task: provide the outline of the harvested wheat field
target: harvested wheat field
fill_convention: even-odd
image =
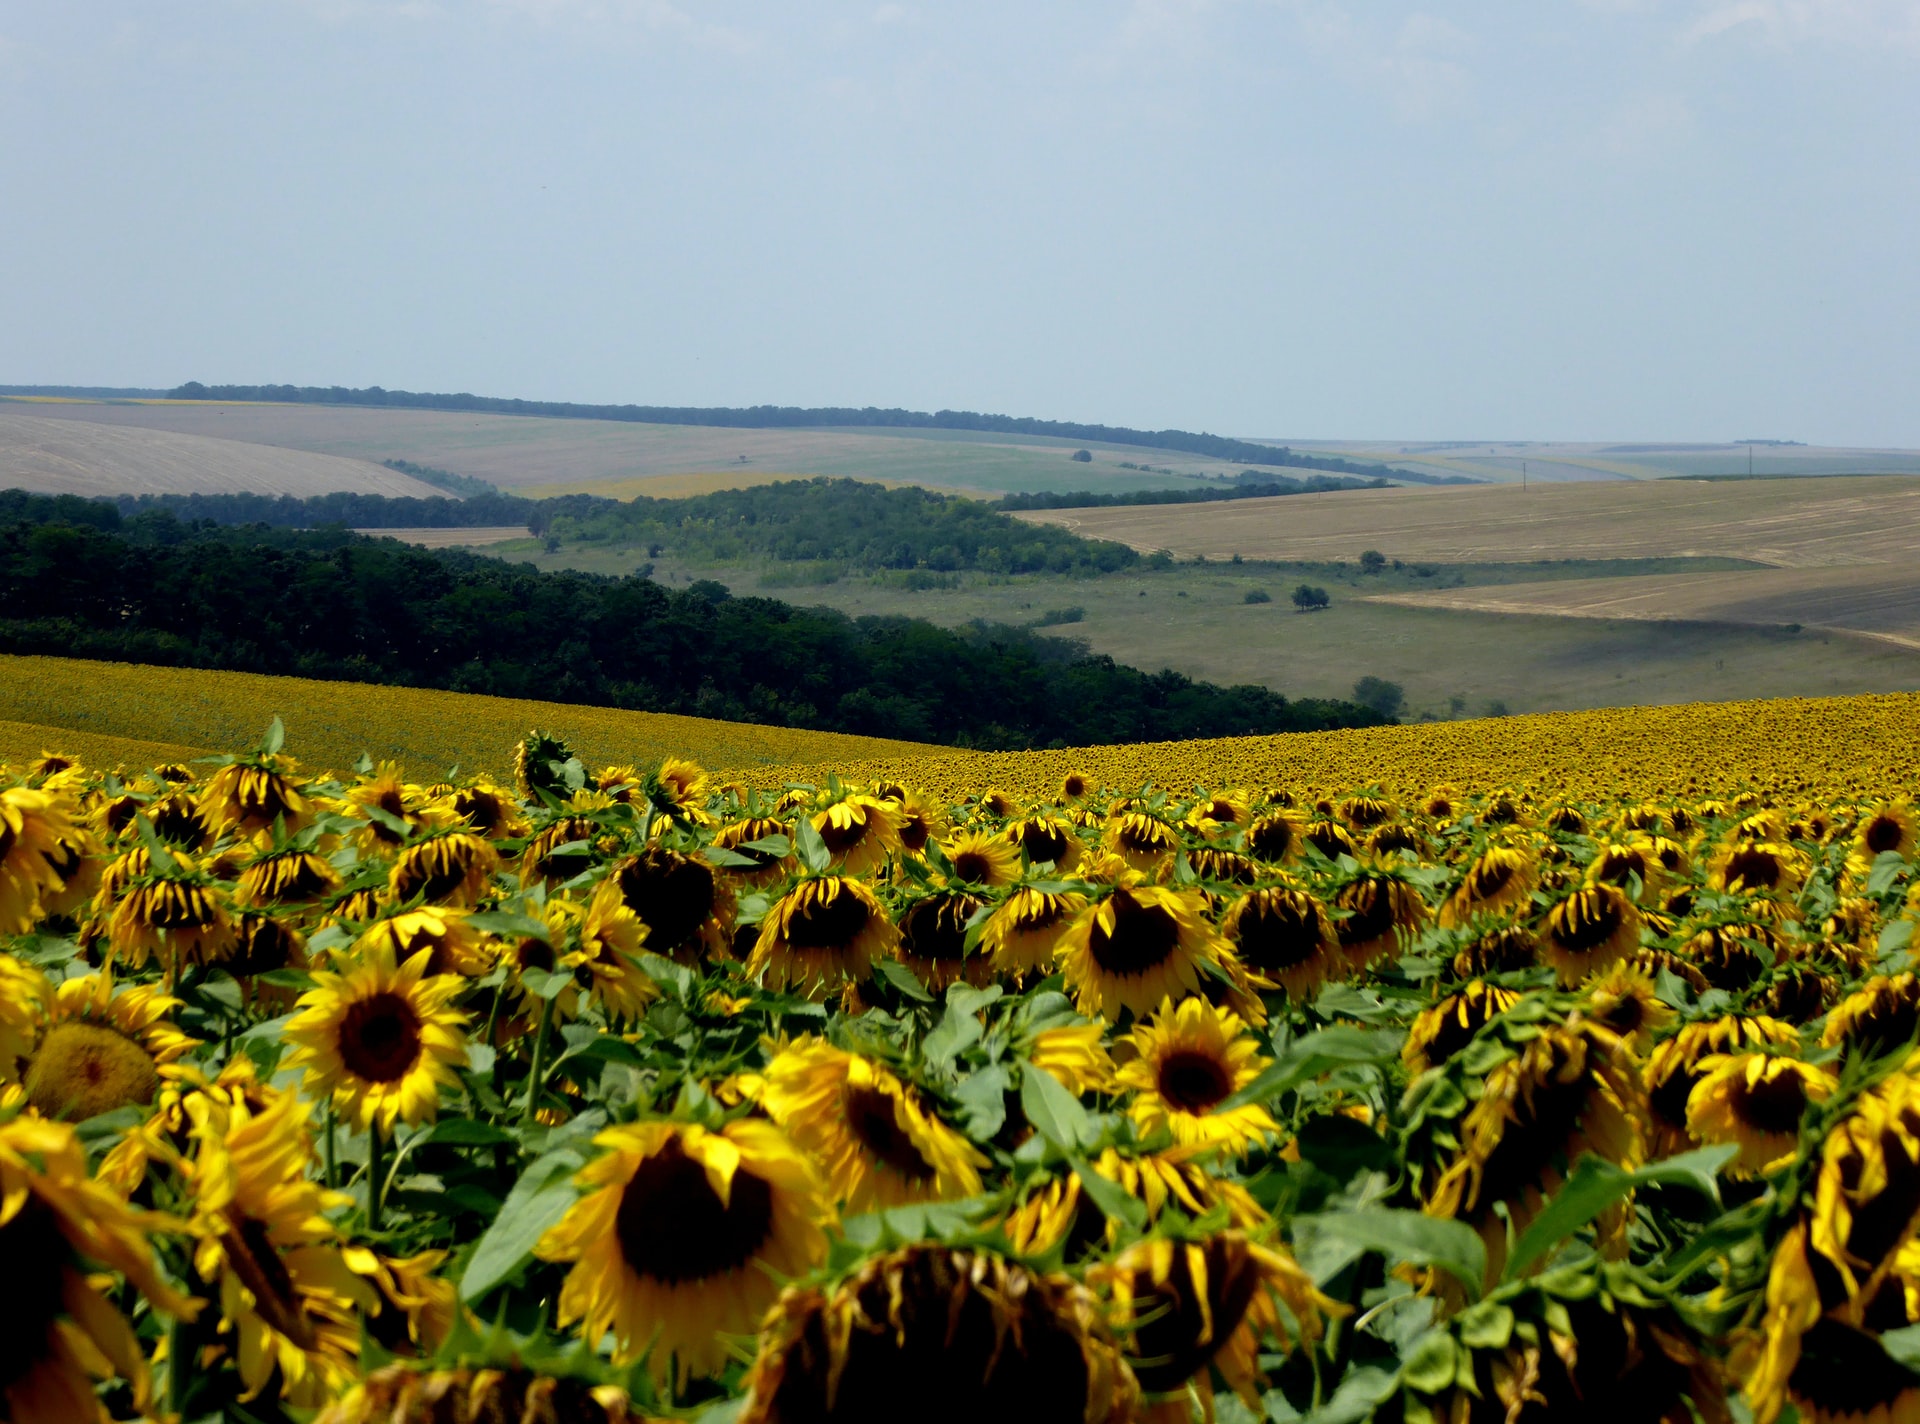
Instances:
[[[436,527],[363,528],[355,531],[372,537],[388,538],[426,548],[478,547],[531,537],[531,532],[526,526],[477,526],[452,528]]]
[[[343,491],[398,496],[434,496],[444,494],[430,485],[364,460],[145,429],[110,426],[17,413],[17,408],[0,409],[0,488],[91,496],[137,494],[232,493],[307,496]]]
[[[1920,649],[1920,582],[1905,565],[1861,565],[1573,580],[1374,595],[1369,602],[1466,612],[1542,615],[1602,619],[1707,621],[1771,626],[1792,625],[1860,634]]]
[[[1559,484],[1523,492],[1511,487],[1347,491],[1183,506],[1141,506],[1026,512],[1018,517],[1147,550],[1166,549],[1176,556],[1291,561],[1352,560],[1369,548],[1409,561],[1482,563],[1562,559],[1699,556],[1740,558],[1787,569],[1869,564],[1909,559],[1920,550],[1920,477],[1833,477],[1724,482],[1676,481]]]

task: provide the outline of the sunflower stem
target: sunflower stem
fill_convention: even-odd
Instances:
[[[527,1097],[522,1113],[523,1125],[533,1123],[546,1068],[546,1061],[554,1004],[553,998],[543,999],[540,1019],[534,1045],[529,1075]]]
[[[338,1178],[335,1106],[330,1096],[325,1103],[324,1128],[324,1181],[328,1190],[337,1190]]]
[[[167,1396],[169,1411],[175,1416],[184,1419],[189,1376],[187,1357],[189,1353],[185,1322],[179,1317],[169,1317],[167,1328]]]
[[[382,1225],[382,1210],[385,1185],[383,1168],[384,1144],[379,1124],[376,1120],[369,1128],[370,1147],[369,1152],[367,1197],[367,1218],[369,1231],[378,1233]]]

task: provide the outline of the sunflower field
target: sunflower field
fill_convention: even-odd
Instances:
[[[681,760],[593,768],[538,731],[518,744],[512,777],[419,782],[364,758],[346,775],[303,771],[277,723],[253,752],[185,764],[95,770],[51,753],[0,775],[0,1420],[370,1424],[1063,1420],[1450,1424],[1920,1422],[1920,901],[1914,812],[1895,790],[1797,777],[1712,791],[1685,775],[1574,794],[1549,775],[1464,788],[1355,777],[1155,786],[1068,767],[1045,794],[931,794],[878,774],[749,787]]]

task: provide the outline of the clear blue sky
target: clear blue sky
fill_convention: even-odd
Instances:
[[[1759,437],[1920,446],[1920,2],[1908,0],[1495,0],[1422,7],[1393,0],[1149,3],[699,3],[695,0],[96,0],[70,5],[5,0],[0,18],[0,382],[163,385],[182,380],[361,384],[594,401],[941,406],[1240,434],[1349,438],[1709,439]]]

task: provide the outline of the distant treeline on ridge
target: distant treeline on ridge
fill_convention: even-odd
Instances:
[[[1174,429],[1157,431],[951,410],[929,413],[893,408],[807,408],[764,405],[744,408],[607,405],[485,397],[464,393],[425,393],[383,389],[276,385],[207,385],[192,380],[168,392],[170,399],[399,407],[694,426],[756,428],[863,427],[932,428],[1047,437],[1173,450],[1243,464],[1305,468],[1369,477],[1429,483],[1471,482],[1406,471],[1379,463],[1358,463],[1337,457],[1300,453],[1285,447]]]

